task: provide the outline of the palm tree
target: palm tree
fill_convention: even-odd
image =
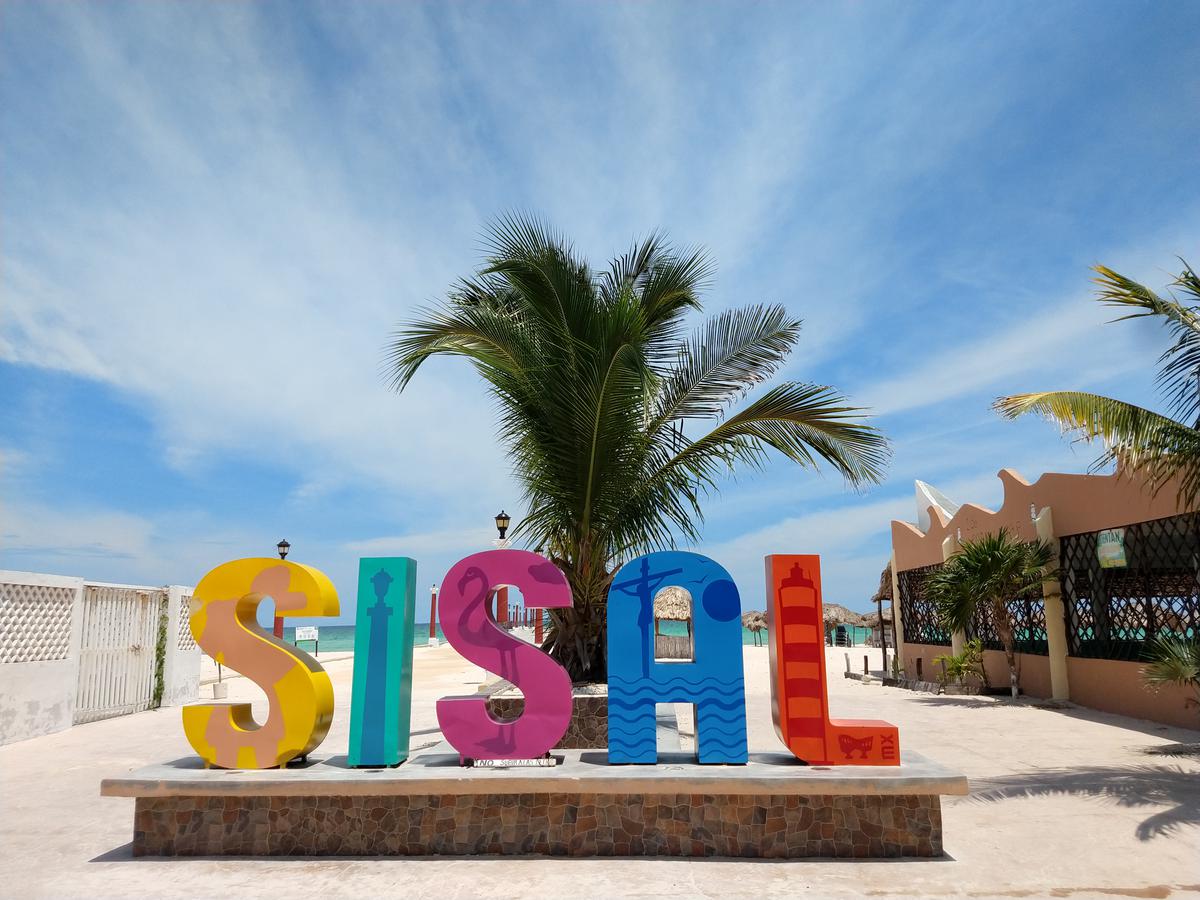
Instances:
[[[831,387],[787,381],[773,385],[736,409],[731,408],[781,368],[797,340],[801,324],[779,305],[757,305],[720,312],[686,336],[685,318],[701,309],[700,294],[714,267],[701,251],[674,252],[658,234],[638,243],[601,273],[593,271],[561,237],[530,217],[504,217],[488,229],[483,269],[453,286],[444,302],[405,325],[388,344],[387,367],[392,386],[402,392],[424,361],[435,354],[466,357],[486,382],[499,410],[499,429],[528,508],[516,536],[547,554],[567,574],[576,600],[572,610],[553,610],[545,648],[578,680],[606,680],[604,606],[611,578],[620,564],[642,552],[699,540],[703,498],[718,490],[721,479],[739,468],[762,468],[771,449],[810,469],[823,459],[855,486],[880,481],[888,456],[887,440]]]
[[[1000,398],[994,403],[997,410],[1010,419],[1032,411],[1059,423],[1064,432],[1074,434],[1087,441],[1102,441],[1106,452],[1094,463],[1097,468],[1116,462],[1119,471],[1143,475],[1153,491],[1178,478],[1177,501],[1181,509],[1193,508],[1200,500],[1200,278],[1183,259],[1184,270],[1172,283],[1186,302],[1182,302],[1172,293],[1167,299],[1104,266],[1097,266],[1098,299],[1106,304],[1136,310],[1118,320],[1151,316],[1160,318],[1175,340],[1159,357],[1158,383],[1168,402],[1168,414],[1162,414],[1129,403],[1089,393],[1070,391],[1028,393]]]
[[[1146,652],[1147,663],[1143,669],[1143,678],[1149,686],[1156,687],[1167,684],[1175,684],[1191,688],[1196,694],[1196,698],[1188,698],[1186,703],[1196,705],[1200,710],[1200,641],[1187,639],[1177,635],[1163,635],[1153,640],[1149,645]]]
[[[962,542],[961,547],[929,580],[926,594],[935,604],[941,624],[953,631],[968,632],[982,603],[985,614],[990,615],[1002,644],[1009,669],[1011,694],[1015,698],[1018,694],[1018,680],[1013,629],[1008,603],[1039,591],[1044,581],[1056,576],[1049,568],[1054,556],[1052,545],[1044,541],[1023,542],[1002,528],[997,533]]]

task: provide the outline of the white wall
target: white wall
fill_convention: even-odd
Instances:
[[[167,626],[167,643],[164,664],[164,689],[161,706],[178,706],[198,699],[202,653],[190,633],[188,603],[194,590],[190,587],[173,585],[168,588],[169,596],[169,610]]]
[[[83,579],[0,570],[0,745],[61,730],[71,726],[73,720],[80,653]]]
[[[75,719],[80,667],[85,588],[88,583],[79,578],[0,570],[0,745],[55,732],[70,727]],[[193,588],[175,585],[165,589],[169,597],[163,670],[164,689],[161,704],[174,707],[198,699],[201,653],[192,638],[188,624],[188,604]],[[163,587],[119,586],[161,594]]]

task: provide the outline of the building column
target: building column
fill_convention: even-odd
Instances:
[[[961,547],[960,543],[956,535],[948,535],[942,542],[942,552],[943,562],[947,561],[959,551]],[[954,630],[951,635],[952,654],[956,656],[963,652],[965,643],[965,633],[960,630]]]
[[[1043,593],[1047,634],[1052,699],[1068,700],[1070,696],[1067,659],[1068,655],[1065,609],[1061,594],[1061,582],[1058,576],[1043,582]],[[1048,569],[1053,570],[1058,569],[1060,562],[1059,550],[1060,544],[1054,530],[1051,507],[1045,507],[1037,515],[1034,522],[1038,538],[1050,544],[1055,552]]]
[[[895,639],[894,654],[902,668],[906,665],[903,654],[905,641],[903,627],[899,581],[896,556],[893,549],[890,559],[892,586],[892,616]]]
[[[431,586],[429,632],[427,644],[437,645],[437,607],[438,587],[436,584]]]
[[[500,586],[496,592],[495,597],[496,619],[499,624],[507,624],[509,620],[508,591],[508,586]]]

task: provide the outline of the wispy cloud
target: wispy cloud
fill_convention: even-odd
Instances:
[[[1153,322],[1113,323],[1120,313],[1095,301],[1092,293],[1073,287],[1064,287],[1058,296],[1027,297],[1021,305],[1004,311],[1005,324],[997,329],[984,318],[977,329],[956,335],[920,322],[904,336],[906,345],[914,350],[915,360],[907,367],[856,389],[855,396],[877,413],[886,416],[941,404],[988,388],[1005,393],[1062,388],[1084,388],[1099,381],[1109,382],[1131,373],[1139,373],[1135,389],[1142,390],[1154,356],[1147,354],[1147,337],[1162,339]],[[1177,263],[1174,249],[1200,245],[1200,203],[1181,211],[1169,228],[1159,228],[1135,247],[1107,248],[1107,263],[1148,282],[1155,290]],[[1084,285],[1091,273],[1082,270],[1070,276],[1073,284]]]

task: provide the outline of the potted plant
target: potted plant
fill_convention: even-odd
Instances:
[[[940,679],[943,693],[950,695],[982,694],[990,688],[984,664],[984,651],[982,640],[976,638],[966,642],[960,655],[947,654],[936,657],[934,661],[941,664],[943,671]]]

